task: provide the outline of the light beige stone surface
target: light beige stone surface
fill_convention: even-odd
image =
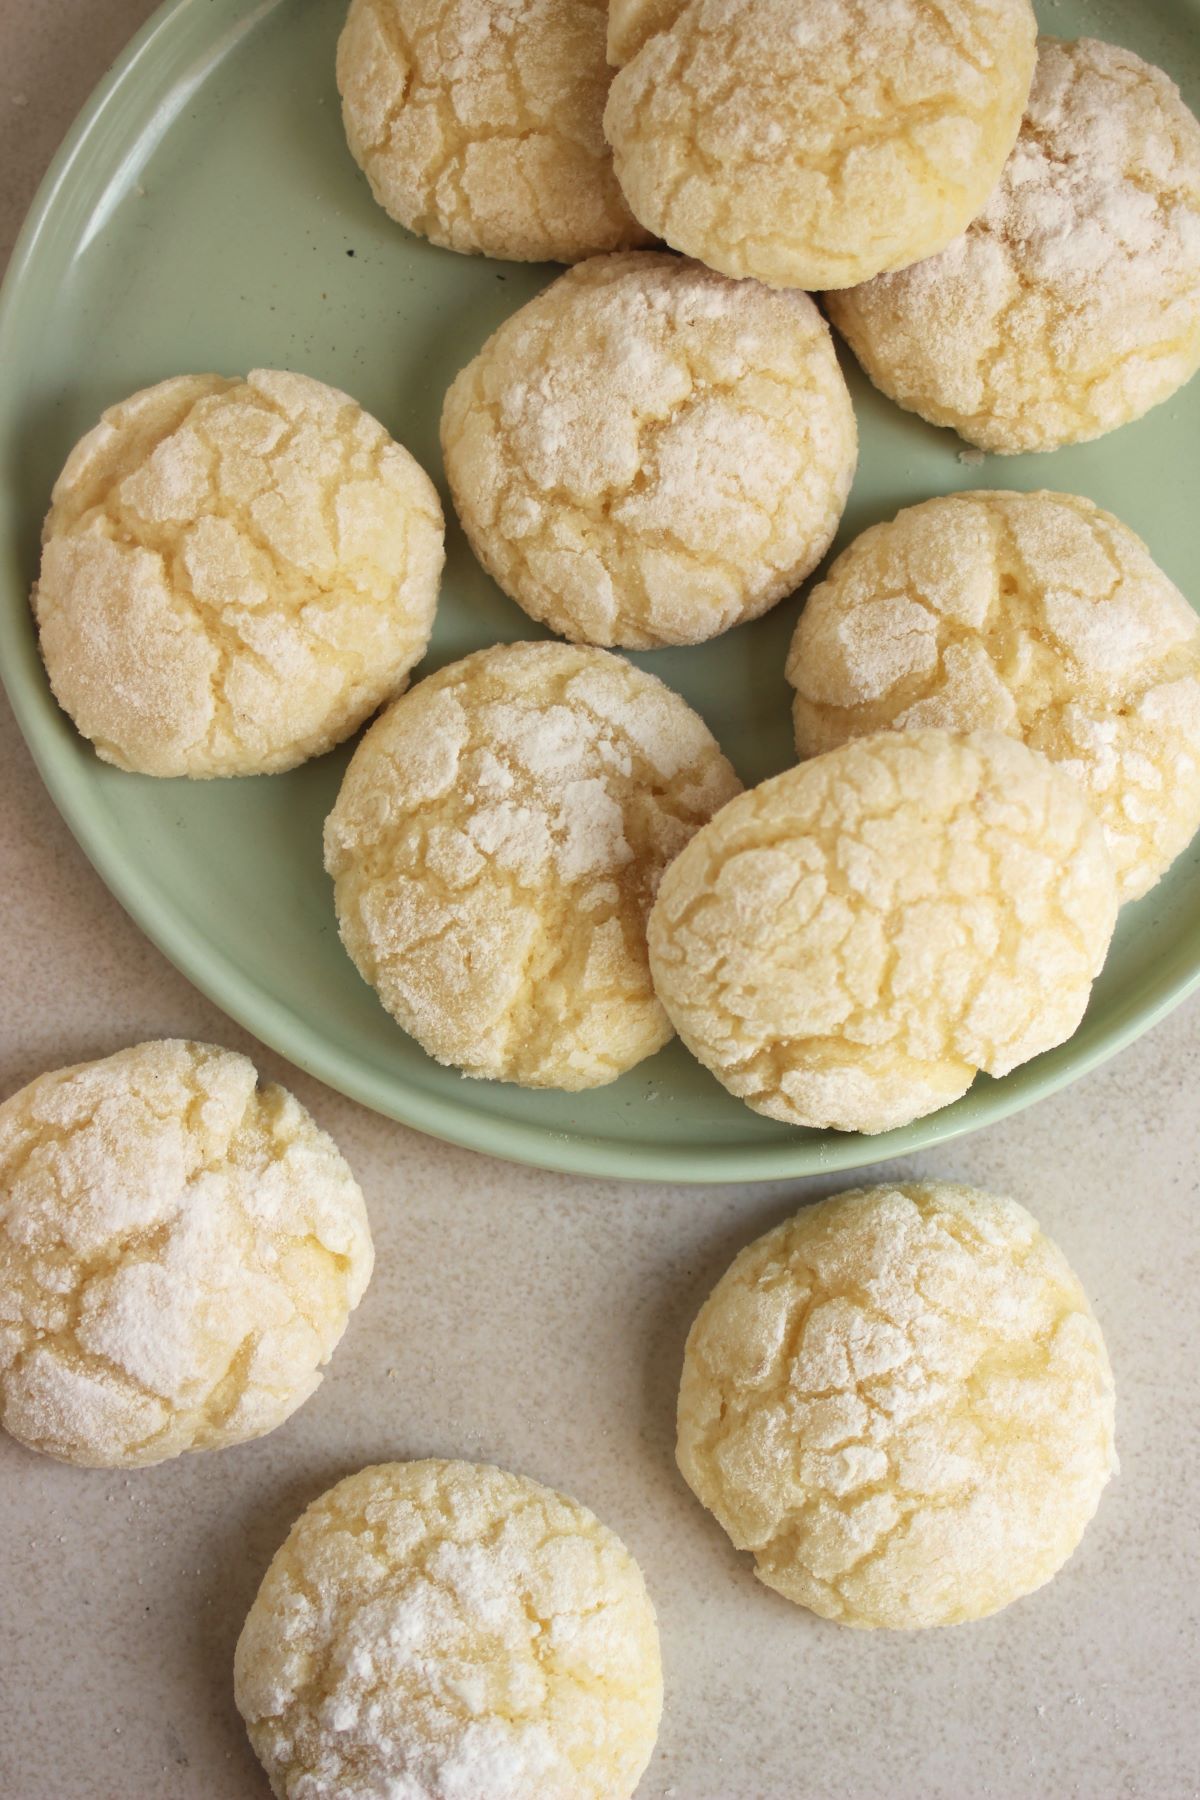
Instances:
[[[445,1455],[495,1461],[578,1495],[621,1535],[642,1564],[662,1627],[667,1694],[662,1733],[638,1800],[1189,1800],[1199,1792],[1200,1579],[1196,1568],[1200,1327],[1200,1004],[1193,1002],[1092,1078],[987,1133],[861,1177],[709,1191],[589,1182],[507,1167],[421,1138],[342,1100],[251,1042],[173,972],[109,897],[49,806],[7,710],[0,701],[0,996],[0,1094],[49,1068],[155,1035],[186,1034],[252,1051],[267,1077],[289,1085],[350,1159],[372,1210],[378,1272],[319,1393],[290,1424],[259,1444],[127,1474],[70,1470],[0,1439],[0,1692],[0,1792],[6,1800],[267,1800],[267,1788],[232,1702],[232,1649],[269,1558],[304,1505],[351,1468],[382,1458]],[[1097,1309],[1117,1376],[1121,1467],[1079,1552],[1049,1587],[988,1622],[947,1632],[865,1638],[805,1616],[757,1583],[674,1471],[674,1406],[685,1335],[699,1305],[738,1249],[812,1197],[902,1173],[970,1182],[1023,1200],[1065,1251]],[[8,245],[37,175],[103,65],[148,12],[151,0],[0,0],[0,243]],[[448,1302],[450,1273],[469,1308]]]

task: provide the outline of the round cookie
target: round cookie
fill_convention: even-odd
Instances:
[[[1105,830],[1124,901],[1147,892],[1200,827],[1200,620],[1131,530],[1084,498],[1048,493],[979,492],[932,499],[859,536],[810,595],[792,642],[786,673],[796,692],[794,715],[798,752],[803,758],[880,730],[996,728],[1018,736],[1079,778]]]
[[[702,720],[661,682],[607,652],[552,643],[527,643],[483,650],[423,681],[372,726],[355,754],[325,829],[325,849],[343,942],[387,1009],[430,1055],[473,1076],[572,1090],[603,1085],[665,1044],[672,1031],[650,983],[644,924],[661,874],[699,826],[741,787]]]
[[[692,262],[656,252],[637,252],[589,261],[568,272],[506,322],[455,380],[446,398],[441,430],[446,470],[457,509],[476,555],[502,588],[530,615],[575,641],[640,648],[699,642],[762,613],[792,591],[823,557],[840,521],[857,463],[857,435],[853,409],[828,328],[807,295],[776,293],[754,282],[733,283]]]
[[[1020,1205],[966,1187],[934,1182],[855,1190],[810,1206],[742,1251],[705,1303],[689,1334],[679,1398],[677,1457],[685,1480],[739,1548],[753,1551],[758,1578],[787,1598],[848,1626],[908,1629],[954,1624],[987,1616],[1052,1579],[1078,1545],[1115,1464],[1113,1380],[1099,1327],[1067,1260]]]
[[[967,232],[935,258],[828,298],[828,311],[873,382],[897,403],[987,451],[1005,454],[1048,450],[1099,436],[1139,417],[1177,391],[1200,368],[1200,126],[1168,76],[1126,49],[1086,39],[1068,43],[1043,38],[1026,120],[999,184]]]
[[[886,5],[843,0],[693,0],[681,8],[636,5],[616,23],[617,50],[661,22],[613,80],[604,119],[618,178],[636,218],[674,247],[733,277],[751,276],[776,286],[822,290],[849,287],[936,253],[964,229],[987,199],[1016,140],[1034,68],[1037,25],[1028,0],[889,0]]]
[[[235,1698],[276,1796],[321,1800],[390,1795],[412,1800],[629,1800],[653,1751],[662,1707],[662,1676],[656,1618],[638,1566],[620,1540],[580,1504],[529,1480],[487,1466],[432,1460],[372,1466],[342,1481],[307,1508],[274,1558],[242,1630],[235,1656]]]
[[[682,1040],[723,1085],[757,1111],[794,1125],[876,1133],[903,1125],[961,1098],[980,1069],[998,1076],[1070,1037],[1078,1024],[1111,939],[1117,911],[1116,880],[1102,832],[1076,782],[1015,739],[988,730],[962,736],[931,730],[858,739],[772,779],[734,801],[695,836],[664,877],[647,929],[655,988]]]
[[[572,261],[595,253],[647,241],[649,235],[631,216],[616,179],[601,125],[610,76],[605,53],[607,10],[603,0],[352,0],[337,53],[337,77],[348,144],[384,210],[409,229],[453,251],[521,261]]]
[[[361,1191],[333,1143],[292,1096],[276,1086],[262,1088],[247,1057],[178,1040],[145,1043],[103,1059],[41,1076],[0,1105],[0,1400],[4,1428],[30,1447],[83,1466],[130,1467],[155,1464],[186,1451],[216,1449],[263,1435],[282,1423],[312,1392],[370,1278],[374,1255]]]
[[[42,653],[56,698],[105,761],[147,775],[209,777],[279,772],[332,748],[402,687],[429,642],[444,555],[442,514],[435,488],[411,456],[349,397],[303,375],[257,370],[241,381],[210,375],[169,379],[111,408],[74,449],[54,488],[33,602]]]

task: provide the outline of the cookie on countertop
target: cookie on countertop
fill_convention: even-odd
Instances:
[[[1075,780],[1017,740],[989,730],[962,736],[931,730],[854,740],[743,793],[695,836],[664,877],[647,930],[656,991],[684,1043],[726,1087],[757,1111],[793,1125],[875,1133],[907,1124],[963,1096],[980,1070],[999,1076],[1073,1035],[1105,958],[1117,914],[1116,877],[1101,829]]]
[[[312,1392],[370,1278],[374,1256],[362,1193],[336,1147],[292,1096],[277,1086],[262,1087],[247,1057],[210,1046],[168,1039],[145,1043],[106,1058],[41,1076],[0,1105],[0,1401],[3,1427],[30,1447],[83,1466],[136,1467],[256,1438],[280,1425]]]
[[[706,1301],[688,1337],[678,1408],[678,1463],[684,1478],[739,1548],[753,1551],[758,1578],[787,1598],[846,1625],[907,1630],[983,1618],[1049,1581],[1075,1550],[1115,1467],[1113,1381],[1103,1339],[1086,1297],[1061,1252],[1017,1203],[950,1183],[910,1183],[848,1192],[808,1207],[742,1251]]]
[[[1023,739],[1079,779],[1106,832],[1124,901],[1148,892],[1200,827],[1200,620],[1133,532],[1087,499],[1057,493],[976,492],[930,499],[863,533],[840,557],[806,602],[788,657],[798,752],[808,757],[879,729],[998,729]]]
[[[400,1795],[412,1800],[629,1800],[653,1751],[662,1707],[662,1674],[656,1618],[639,1567],[621,1541],[583,1506],[530,1480],[487,1466],[433,1460],[371,1466],[338,1483],[305,1511],[275,1556],[247,1618],[235,1654],[235,1698],[276,1795],[330,1800],[352,1795]]]
[[[1069,43],[1043,38],[1027,116],[999,185],[962,236],[928,261],[827,298],[829,314],[876,386],[902,406],[985,450],[1005,454],[1049,450],[1100,436],[1142,416],[1176,392],[1200,368],[1200,125],[1169,76],[1126,49],[1089,39]]]
[[[304,375],[260,369],[241,381],[210,375],[174,377],[114,405],[73,450],[54,488],[33,602],[42,654],[56,698],[101,757],[129,771],[158,776],[216,777],[280,772],[333,748],[402,687],[429,643],[444,558],[442,511],[434,485],[411,456],[350,397]]]
[[[676,694],[620,657],[595,649],[544,642],[497,646],[476,653],[424,680],[376,722],[357,749],[325,827],[325,849],[343,943],[388,1010],[430,1055],[473,1076],[571,1090],[602,1086],[667,1043],[672,1030],[650,982],[645,920],[664,868],[740,784],[701,718]]]
[[[443,409],[442,436],[447,478],[471,547],[502,588],[533,617],[574,641],[639,648],[700,642],[761,614],[791,592],[818,563],[836,532],[856,469],[857,435],[853,409],[826,324],[808,296],[725,279],[694,262],[661,253],[634,252],[591,260],[568,272],[504,323],[453,383]]]
[[[687,6],[636,7],[615,23],[619,48],[661,22],[612,81],[604,121],[618,178],[635,217],[668,244],[728,275],[808,290],[847,288],[936,253],[963,231],[987,200],[1017,139],[1035,63],[1036,23],[1028,0],[756,0],[692,0]]]
[[[603,0],[353,0],[338,46],[337,76],[348,143],[381,206],[399,223],[449,250],[517,261],[568,261],[647,241],[650,235],[631,216],[616,179],[601,123],[611,73],[605,55],[607,10]]]

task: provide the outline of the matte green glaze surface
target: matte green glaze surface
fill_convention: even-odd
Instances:
[[[341,0],[171,0],[151,21],[89,103],[51,170],[13,260],[0,318],[0,659],[12,703],[53,797],[106,881],[150,936],[195,983],[258,1036],[328,1083],[407,1124],[487,1152],[566,1170],[652,1179],[744,1180],[860,1166],[980,1127],[1081,1075],[1149,1026],[1200,981],[1200,844],[1147,899],[1124,912],[1110,960],[1076,1039],[931,1118],[882,1138],[799,1132],[759,1119],[728,1095],[675,1044],[607,1089],[572,1097],[469,1082],[433,1063],[388,1019],[339,946],[320,833],[349,750],[282,777],[194,784],[130,777],[101,764],[53,703],[37,655],[27,601],[49,489],[67,450],[109,402],[171,373],[297,367],[352,392],[441,480],[437,427],[443,390],[492,329],[556,271],[459,257],[409,237],[376,207],[343,142],[332,69]],[[975,486],[1050,487],[1086,494],[1137,529],[1194,602],[1200,595],[1200,382],[1143,421],[1094,444],[1052,455],[963,464],[959,440],[896,410],[847,365],[862,432],[862,463],[837,545],[917,498]],[[706,647],[637,656],[699,707],[748,784],[793,761],[784,659],[800,599]],[[1046,31],[1112,37],[1167,67],[1200,111],[1200,0],[1046,0],[1038,9]],[[540,635],[484,576],[455,526],[429,669],[487,642]]]

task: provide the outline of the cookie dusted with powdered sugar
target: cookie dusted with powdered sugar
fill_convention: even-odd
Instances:
[[[573,641],[638,648],[701,642],[762,613],[792,591],[819,562],[836,532],[855,472],[858,442],[853,409],[828,328],[809,298],[723,278],[693,262],[659,253],[637,252],[588,261],[562,277],[505,323],[453,383],[443,408],[442,437],[446,470],[457,509],[475,553],[502,588],[532,616]]]
[[[613,80],[603,121],[617,175],[635,217],[671,246],[729,275],[807,290],[848,287],[936,253],[966,227],[988,197],[1016,140],[1034,68],[1037,24],[1027,0],[729,0],[624,0],[613,13],[610,49],[617,60],[634,52]]]
[[[664,684],[607,652],[552,643],[528,643],[486,649],[427,678],[384,714],[364,738],[350,765],[324,835],[343,943],[388,1010],[430,1055],[473,1076],[572,1090],[603,1085],[665,1044],[672,1031],[650,981],[644,923],[664,868],[740,784],[700,717]]]
[[[632,217],[616,179],[601,123],[610,77],[605,55],[607,10],[603,0],[352,0],[337,51],[337,76],[348,143],[381,206],[403,226],[451,250],[519,261],[567,261],[647,241],[649,235]]]
[[[293,1097],[277,1086],[262,1087],[246,1057],[193,1042],[147,1042],[104,1059],[41,1076],[0,1105],[0,1401],[5,1429],[32,1448],[84,1466],[135,1467],[255,1438],[279,1426],[312,1392],[370,1278],[374,1255],[361,1191],[334,1145]]]
[[[1200,828],[1200,620],[1131,530],[1084,498],[1052,493],[979,492],[933,499],[861,534],[806,602],[788,658],[798,752],[807,757],[880,730],[996,728],[1020,737],[1079,779],[1104,828],[1125,901],[1145,894]]]
[[[1027,116],[999,185],[966,233],[933,259],[828,298],[829,313],[875,384],[901,405],[992,453],[1044,451],[1099,436],[1139,417],[1174,394],[1200,367],[1200,126],[1168,76],[1126,49],[1088,39],[1068,43],[1043,38]]]
[[[211,375],[174,377],[111,408],[72,452],[54,489],[33,602],[42,654],[56,698],[101,757],[125,769],[154,776],[216,777],[279,772],[332,748],[403,687],[429,642],[444,557],[442,512],[435,488],[415,460],[348,396],[305,376],[257,370],[241,381]]]
[[[447,1460],[372,1466],[342,1481],[310,1506],[294,1527],[267,1572],[236,1647],[234,1696],[279,1800],[384,1800],[630,1800],[654,1747],[662,1706],[662,1673],[655,1613],[636,1563],[621,1541],[578,1502],[497,1468]]]
[[[963,1096],[980,1070],[999,1076],[1072,1036],[1107,952],[1117,913],[1116,878],[1103,833],[1075,780],[1015,739],[987,730],[965,736],[930,730],[858,739],[745,792],[700,831],[667,872],[649,922],[650,963],[656,990],[683,1041],[726,1087],[757,1111],[794,1125],[875,1133],[902,1126]]]
[[[1076,1548],[1115,1466],[1113,1381],[1101,1333],[1076,1276],[1022,1206],[966,1187],[932,1182],[852,1191],[811,1206],[742,1251],[704,1305],[689,1334],[679,1397],[677,1456],[683,1477],[739,1548],[753,1552],[759,1579],[789,1599],[849,1626],[909,1629],[953,1624],[987,1616],[1050,1580]]]

